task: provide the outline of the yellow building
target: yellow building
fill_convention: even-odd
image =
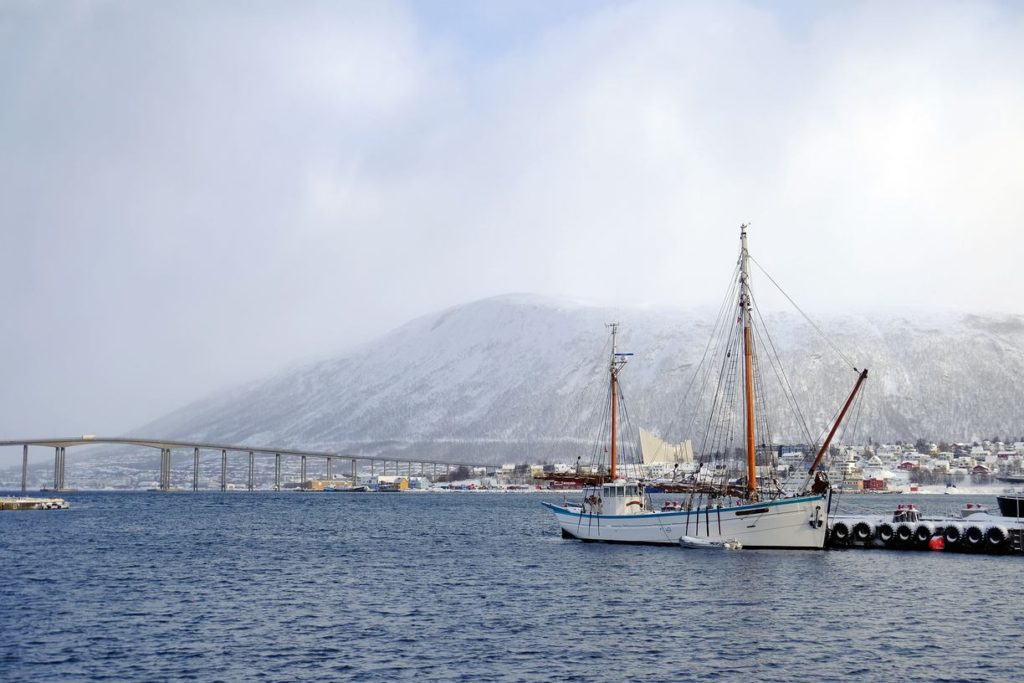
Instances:
[[[378,491],[406,491],[409,487],[409,481],[406,477],[400,476],[389,476],[381,475],[377,477],[378,487]]]
[[[309,491],[323,491],[330,488],[335,489],[352,486],[348,480],[311,480],[304,483],[303,488]]]

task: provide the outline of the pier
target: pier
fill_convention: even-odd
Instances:
[[[80,437],[6,440],[0,441],[0,447],[22,447],[21,492],[26,492],[28,477],[29,447],[54,448],[53,491],[68,491],[65,478],[67,449],[78,446],[92,446],[101,444],[150,448],[160,451],[158,483],[161,491],[171,491],[172,455],[173,451],[186,451],[191,453],[191,491],[199,491],[200,456],[203,451],[218,453],[220,457],[219,487],[221,491],[228,491],[228,469],[229,455],[241,454],[247,457],[246,491],[255,491],[255,464],[257,456],[274,457],[274,490],[282,490],[282,458],[299,458],[302,482],[306,482],[308,460],[323,461],[328,479],[333,478],[336,465],[349,464],[351,479],[356,479],[359,463],[368,463],[372,477],[377,467],[385,475],[390,471],[399,476],[404,469],[407,476],[412,477],[416,468],[419,475],[437,478],[441,467],[445,476],[454,468],[476,466],[468,463],[408,458],[366,456],[362,455],[261,446],[236,445],[129,437],[102,437],[91,435],[84,435]]]
[[[938,517],[924,516],[913,504],[901,505],[890,515],[836,515],[830,518],[827,546],[833,548],[881,549],[890,550],[916,550],[994,554],[1024,554],[1024,518],[990,515],[984,506],[967,505],[959,517]]]

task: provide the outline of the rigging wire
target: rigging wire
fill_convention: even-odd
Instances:
[[[701,444],[701,452],[702,456],[707,454],[712,443],[708,441],[708,436],[711,432],[711,423],[715,417],[719,400],[722,395],[722,388],[727,378],[727,369],[730,363],[730,358],[734,350],[733,341],[734,324],[726,321],[731,319],[731,313],[726,309],[730,316],[722,315],[718,321],[712,335],[714,353],[712,357],[720,356],[722,360],[716,384],[716,389],[712,395],[708,416],[708,423]],[[693,424],[699,413],[699,404],[704,403],[707,399],[705,395],[710,391],[711,367],[709,362],[702,385],[702,392],[698,397],[699,401],[692,415],[690,429],[692,434]],[[732,296],[738,286],[734,284],[726,297]]]
[[[855,372],[860,372],[853,361],[844,353],[796,303],[781,287],[753,256],[749,256],[750,259],[777,289],[804,318],[821,337]]]
[[[621,447],[623,471],[632,472],[632,478],[642,482],[642,454],[638,448],[636,437],[631,436],[638,433],[634,428],[620,380],[617,384],[619,389],[618,395],[621,418],[623,429],[619,430],[619,438]]]
[[[759,436],[759,443],[755,443],[755,463],[760,462],[767,476],[761,477],[758,489],[762,497],[772,492],[767,481],[775,479],[775,469],[773,459],[772,436],[770,412],[766,407],[769,403],[768,391],[763,377],[760,359],[758,352],[758,339],[752,335],[751,341],[752,347],[752,357],[755,405],[762,405],[762,410],[755,414],[755,436]]]
[[[685,388],[679,407],[690,411],[686,434],[700,434],[697,467],[689,476],[694,485],[689,490],[686,509],[693,509],[694,500],[711,502],[717,496],[730,494],[730,472],[734,473],[745,460],[745,419],[741,414],[746,402],[745,387],[740,378],[740,365],[744,342],[743,311],[737,309],[742,253],[731,275],[730,283],[699,361]],[[822,429],[817,439],[813,437],[806,415],[796,398],[793,384],[785,370],[777,347],[752,292],[748,301],[756,321],[750,341],[753,366],[751,380],[757,402],[764,405],[774,392],[767,379],[773,373],[783,396],[796,417],[797,429],[801,430],[814,454],[819,450],[818,446],[841,412],[840,407]],[[769,411],[761,410],[755,416],[755,461],[763,466],[757,489],[763,495],[776,497],[783,492],[776,479],[778,462],[773,445],[773,421]],[[852,361],[795,302],[753,257],[749,257],[768,280],[790,303],[842,361],[859,372]],[[761,348],[767,356],[771,374],[762,367]],[[846,435],[851,423],[844,420],[841,434]],[[858,418],[863,404],[859,395],[856,414]],[[789,478],[796,473],[790,468]],[[704,428],[694,429],[701,422]],[[743,448],[736,447],[742,441]]]
[[[684,407],[687,403],[692,389],[698,377],[702,377],[700,385],[702,389],[696,398],[694,407],[685,433],[692,434],[698,413],[698,407],[701,402],[707,386],[707,380],[710,374],[711,364],[707,362],[712,349],[718,352],[716,343],[720,328],[724,327],[735,299],[735,292],[738,287],[738,279],[739,263],[730,275],[730,284],[723,299],[714,323],[702,356],[693,374],[680,402],[680,408]]]
[[[864,403],[862,399],[863,395],[859,393],[855,399],[853,407],[853,420],[845,423],[841,428],[838,441],[842,443],[846,441],[848,431],[854,439],[856,436]],[[839,506],[845,487],[840,486],[835,499],[836,503],[836,508],[838,511]],[[829,453],[829,463],[826,471],[832,472],[834,466],[834,457]],[[845,471],[843,471],[843,481],[845,484]]]
[[[752,295],[752,304],[756,315],[761,325],[755,328],[759,338],[763,334],[767,340],[770,351],[769,363],[775,372],[781,386],[783,394],[789,403],[790,407],[795,413],[799,422],[798,426],[803,430],[803,434],[807,437],[809,445],[814,442],[806,419],[796,398],[795,392],[782,363],[776,347],[756,301]]]
[[[601,410],[595,417],[597,424],[597,429],[591,431],[587,441],[591,448],[589,465],[595,473],[603,461],[602,451],[607,449],[610,431],[610,420],[609,415],[610,411],[611,391],[610,385],[606,384]],[[597,438],[593,439],[596,433]]]
[[[705,464],[715,462],[724,465],[728,465],[736,437],[738,418],[737,406],[738,396],[738,366],[740,354],[738,348],[742,327],[733,322],[730,314],[729,323],[723,321],[716,340],[715,349],[722,349],[722,360],[701,444],[701,455],[698,468],[699,473]],[[711,489],[727,484],[729,467],[716,467],[705,477]],[[692,508],[694,498],[697,493],[698,504],[704,500],[704,492],[699,480],[695,477],[695,486],[689,497],[688,504]]]
[[[582,446],[580,456],[576,459],[577,470],[583,465],[596,466],[599,462],[599,444],[603,443],[608,428],[607,421],[609,394],[608,386],[597,380],[585,384],[577,393],[577,404],[574,412],[574,416],[586,416],[589,418],[573,420],[575,427],[575,442]],[[606,339],[597,358],[603,359],[592,367],[592,373],[599,377],[605,360],[610,353],[610,339]],[[602,385],[604,405],[601,411],[595,414],[592,409],[598,402]]]
[[[617,430],[617,440],[615,446],[621,457],[619,463],[624,473],[633,472],[633,478],[640,479],[639,472],[640,456],[637,432],[633,425],[626,401],[621,378],[616,381],[620,429]],[[597,430],[589,430],[590,459],[588,464],[595,475],[608,465],[611,442],[611,416],[612,385],[605,371],[601,383],[605,386],[604,397],[600,412],[597,416]],[[610,355],[610,340],[604,344],[600,358],[607,359]]]

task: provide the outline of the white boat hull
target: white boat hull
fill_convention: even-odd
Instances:
[[[546,503],[542,503],[555,514],[564,536],[589,541],[675,545],[683,535],[718,542],[735,539],[745,548],[774,548],[819,549],[824,547],[826,529],[827,501],[824,495],[784,499],[729,507],[667,512],[645,512],[621,515],[582,514],[579,510]]]

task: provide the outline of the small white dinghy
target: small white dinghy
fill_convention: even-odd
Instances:
[[[691,549],[716,549],[737,550],[742,549],[742,544],[737,539],[714,540],[689,536],[681,536],[679,539],[679,544],[682,548]]]

